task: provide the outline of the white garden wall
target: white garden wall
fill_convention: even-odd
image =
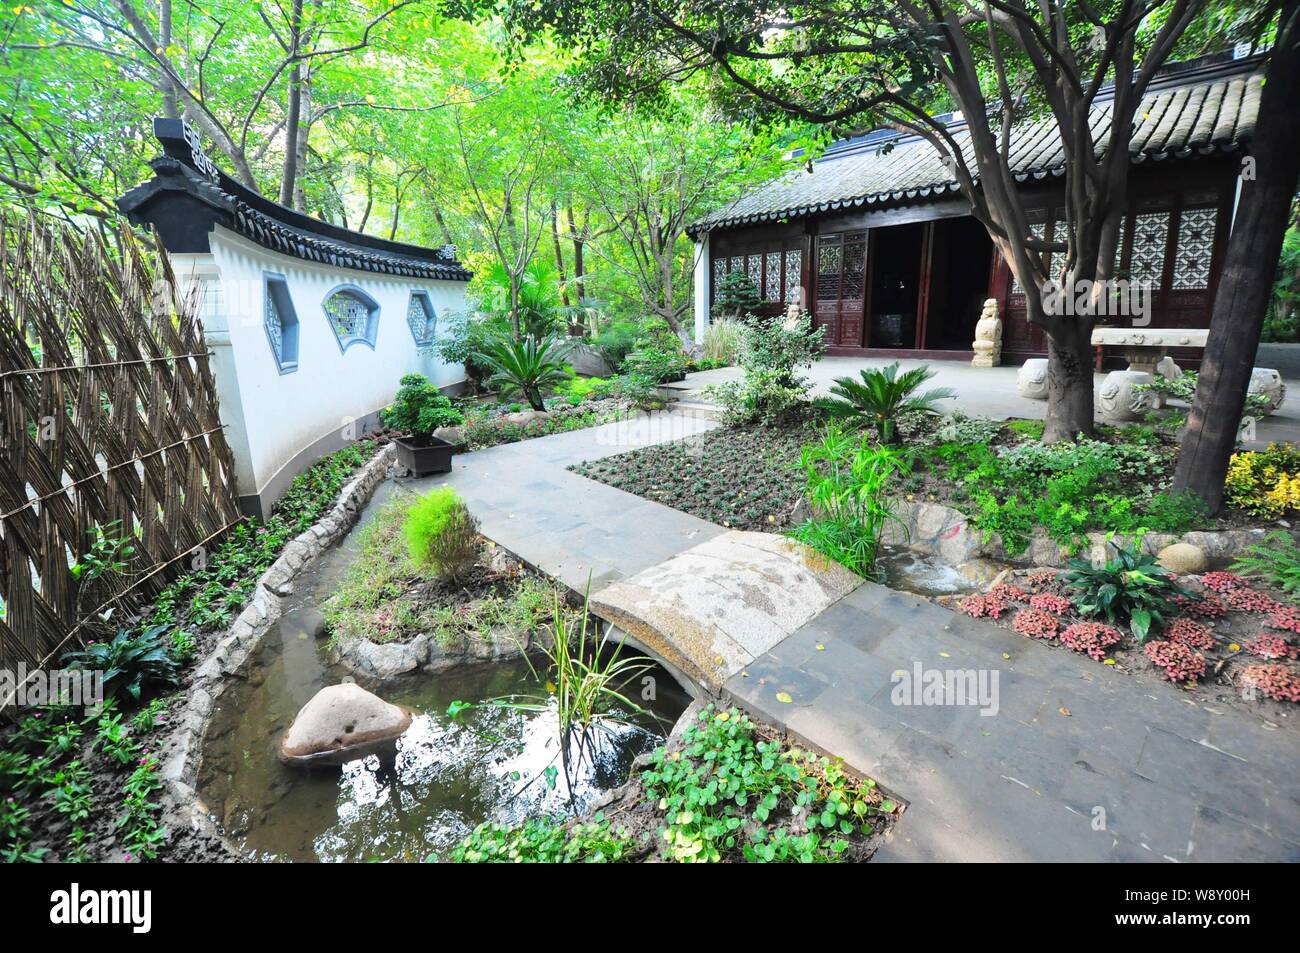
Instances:
[[[434,353],[421,352],[406,318],[412,291],[426,291],[437,318],[435,338],[446,335],[446,315],[465,310],[465,282],[409,278],[324,265],[273,252],[218,225],[211,234],[209,254],[173,254],[173,264],[179,280],[201,280],[204,288],[203,320],[214,358],[222,416],[236,458],[241,500],[247,511],[263,516],[295,475],[319,458],[374,428],[377,413],[391,402],[402,374],[418,371],[449,392],[464,382],[463,366],[443,363]],[[379,305],[374,345],[356,340],[342,350],[322,305],[333,290],[344,285],[361,290]],[[266,274],[282,276],[298,320],[297,364],[282,372],[265,328]]]

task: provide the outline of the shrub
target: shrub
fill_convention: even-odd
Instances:
[[[823,328],[812,330],[810,317],[805,314],[796,319],[782,322],[765,321],[745,327],[741,363],[745,373],[741,380],[706,387],[704,393],[723,407],[725,423],[735,425],[757,422],[770,423],[780,422],[806,406],[808,382],[796,372],[812,364],[822,353]]]
[[[1146,644],[1144,651],[1148,658],[1158,667],[1162,669],[1170,680],[1176,682],[1194,682],[1205,675],[1205,658],[1184,645],[1168,641],[1155,640]]]
[[[1003,428],[1002,422],[985,417],[971,417],[957,410],[943,416],[939,425],[934,431],[928,443],[935,444],[987,445],[992,442]]]
[[[939,400],[956,397],[956,393],[949,388],[937,388],[918,394],[916,390],[936,373],[926,365],[898,374],[900,363],[896,362],[881,369],[861,370],[859,381],[849,377],[837,378],[830,392],[835,396],[814,401],[814,406],[831,416],[859,428],[873,427],[883,444],[897,443],[896,421],[900,414],[936,414],[935,405]]]
[[[958,604],[960,611],[974,618],[988,617],[996,619],[1009,610],[1010,606],[1006,599],[991,593],[989,594],[974,594],[963,597]]]
[[[1172,611],[1174,597],[1184,595],[1170,576],[1150,554],[1138,554],[1135,550],[1111,543],[1117,555],[1100,568],[1094,568],[1088,561],[1080,559],[1071,560],[1065,582],[1077,594],[1074,601],[1083,616],[1103,616],[1109,624],[1125,623],[1139,642],[1144,641],[1152,630],[1159,631]]]
[[[175,685],[179,678],[179,665],[169,652],[169,636],[174,626],[163,624],[150,627],[138,635],[127,629],[122,629],[108,642],[90,644],[85,649],[65,654],[62,661],[65,667],[84,670],[98,670],[104,673],[104,693],[106,698],[116,697],[123,690],[134,700],[140,700],[144,688]]]
[[[863,577],[873,576],[884,530],[890,522],[898,522],[887,496],[891,482],[911,469],[907,457],[892,448],[873,448],[865,435],[854,437],[832,423],[820,443],[803,447],[800,464],[805,476],[806,495],[815,516],[791,531],[790,535]]]
[[[1236,453],[1231,458],[1224,488],[1224,500],[1230,505],[1259,517],[1276,518],[1295,510],[1300,510],[1300,448],[1293,444],[1273,443],[1264,451],[1252,451]]]
[[[721,319],[711,322],[705,330],[702,343],[703,359],[719,366],[724,366],[736,363],[742,351],[744,342],[744,326],[738,321],[731,319]]]
[[[441,427],[458,426],[464,423],[464,416],[423,374],[407,374],[400,379],[398,392],[392,405],[380,413],[384,425],[400,430],[408,430],[415,434],[427,435]]]
[[[1053,593],[1039,593],[1031,596],[1029,602],[1032,608],[1059,614],[1065,614],[1071,611],[1072,606],[1068,599]]]
[[[1091,622],[1070,624],[1060,635],[1060,641],[1075,652],[1086,654],[1095,660],[1101,661],[1105,658],[1106,650],[1119,642],[1122,634],[1116,629],[1101,623]]]
[[[612,323],[592,338],[590,343],[613,369],[620,368],[629,354],[634,348],[638,339],[641,335],[641,328],[633,321],[617,321]]]
[[[1232,567],[1235,572],[1259,575],[1269,583],[1292,595],[1300,593],[1300,546],[1292,534],[1280,530],[1269,534],[1263,542],[1253,545],[1235,560]],[[1206,580],[1211,574],[1206,574],[1202,583],[1213,588]]]
[[[1293,658],[1297,656],[1297,650],[1288,644],[1284,638],[1274,634],[1266,633],[1258,636],[1245,644],[1246,649],[1256,656],[1271,660]]]
[[[687,357],[680,344],[675,342],[672,347],[662,347],[639,344],[625,359],[621,368],[624,373],[645,377],[657,383],[662,383],[678,379],[687,371]]]
[[[459,496],[450,486],[437,487],[416,502],[408,512],[403,529],[411,558],[417,565],[428,566],[444,581],[453,581],[463,578],[477,561],[481,545],[478,533],[478,521],[468,510]]]
[[[741,270],[733,270],[724,275],[719,281],[714,291],[714,304],[710,313],[714,318],[731,319],[739,319],[757,310],[761,303],[756,282]]]

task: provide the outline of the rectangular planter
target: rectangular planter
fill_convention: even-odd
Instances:
[[[404,438],[392,438],[397,452],[398,462],[417,476],[434,473],[450,472],[452,468],[452,456],[457,448],[452,444],[433,436],[414,435]]]

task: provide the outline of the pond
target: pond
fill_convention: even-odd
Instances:
[[[323,643],[317,641],[319,606],[354,553],[355,531],[299,580],[280,623],[268,631],[241,680],[224,691],[211,717],[199,774],[199,792],[229,838],[252,859],[298,861],[420,860],[446,851],[484,820],[514,823],[539,813],[572,814],[625,781],[634,757],[659,745],[690,699],[662,669],[653,669],[655,698],[641,703],[651,713],[594,731],[591,748],[568,778],[561,766],[558,725],[554,714],[490,706],[471,708],[454,720],[446,711],[453,701],[477,703],[512,695],[544,695],[544,690],[526,661],[491,662],[434,675],[420,675],[376,689],[381,696],[416,712],[414,723],[398,743],[395,757],[370,756],[339,768],[306,770],[282,766],[276,754],[277,743],[300,708],[321,688],[341,681],[347,674],[328,663]]]

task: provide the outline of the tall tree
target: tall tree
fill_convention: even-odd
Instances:
[[[673,0],[653,4],[624,0],[593,4],[583,0],[506,0],[509,21],[526,35],[552,28],[578,48],[587,86],[603,95],[644,97],[697,72],[707,71],[738,110],[773,110],[841,131],[869,124],[885,124],[923,136],[943,157],[967,201],[1027,294],[1029,320],[1042,328],[1049,342],[1049,398],[1045,440],[1068,438],[1093,431],[1092,320],[1054,310],[1051,280],[1072,290],[1089,281],[1098,300],[1113,272],[1130,165],[1129,149],[1141,101],[1152,79],[1203,7],[1203,0],[1113,0],[1109,2],[997,0],[898,0],[894,2],[752,0],[720,4],[712,0]],[[1051,240],[1034,234],[1011,150],[1013,127],[1037,115],[1049,116],[1062,143],[1065,215]],[[970,132],[966,147],[933,115],[942,106],[959,108]],[[1114,83],[1109,126],[1099,129],[1090,121],[1091,110]]]
[[[1198,495],[1214,513],[1221,507],[1225,477],[1234,448],[1272,288],[1273,270],[1280,252],[1300,174],[1300,0],[1287,0],[1281,6],[1276,43],[1270,55],[1251,152],[1240,178],[1240,197],[1214,302],[1213,316],[1198,382],[1175,473],[1174,489]]]

